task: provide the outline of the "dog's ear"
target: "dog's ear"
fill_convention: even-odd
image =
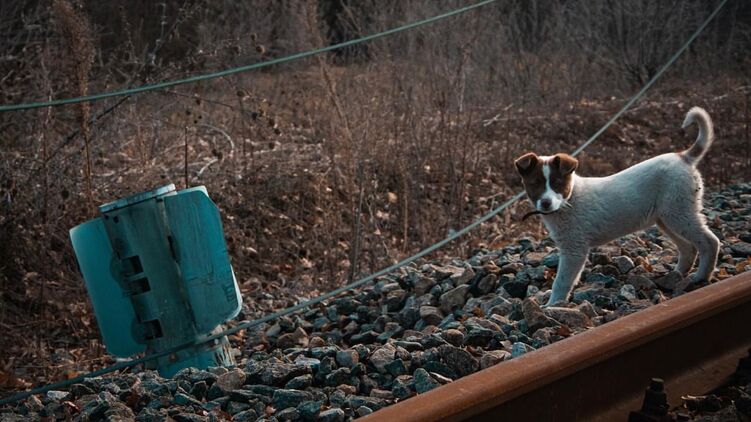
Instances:
[[[520,157],[516,159],[514,163],[516,167],[518,172],[523,175],[534,169],[538,162],[538,156],[534,153],[530,152],[530,153],[525,154]]]
[[[553,164],[558,167],[559,170],[562,175],[567,175],[573,173],[578,167],[578,160],[575,158],[567,154],[560,153],[556,154],[553,160]]]

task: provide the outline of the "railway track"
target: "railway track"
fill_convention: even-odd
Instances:
[[[681,405],[681,395],[708,392],[724,384],[736,368],[739,359],[748,355],[751,344],[751,330],[747,325],[751,320],[751,273],[746,272],[667,301],[463,378],[378,411],[362,419],[367,422],[459,420],[486,421],[626,421],[630,413],[641,408],[645,388],[653,377],[663,378],[670,407]]]

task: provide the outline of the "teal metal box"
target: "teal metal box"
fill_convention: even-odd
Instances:
[[[183,368],[229,365],[234,363],[227,338],[200,345],[202,339],[221,329],[219,325],[239,314],[242,302],[226,248],[219,211],[202,186],[179,191],[171,184],[152,191],[138,194],[100,206],[101,216],[71,229],[70,236],[107,350],[116,356],[127,357],[141,352],[156,353],[189,343],[195,345],[146,364],[151,368],[156,367],[163,376],[170,377]]]

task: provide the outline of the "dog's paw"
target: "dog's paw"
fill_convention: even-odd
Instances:
[[[555,307],[557,305],[564,305],[568,302],[565,300],[566,299],[553,297],[551,295],[551,297],[546,304],[541,306],[541,308]]]

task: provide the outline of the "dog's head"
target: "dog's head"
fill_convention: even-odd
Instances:
[[[565,154],[557,154],[553,156],[538,156],[534,153],[527,153],[515,160],[515,165],[518,172],[522,177],[523,183],[527,194],[537,211],[544,213],[556,212],[570,197],[573,190],[573,176],[579,162],[572,156]]]

